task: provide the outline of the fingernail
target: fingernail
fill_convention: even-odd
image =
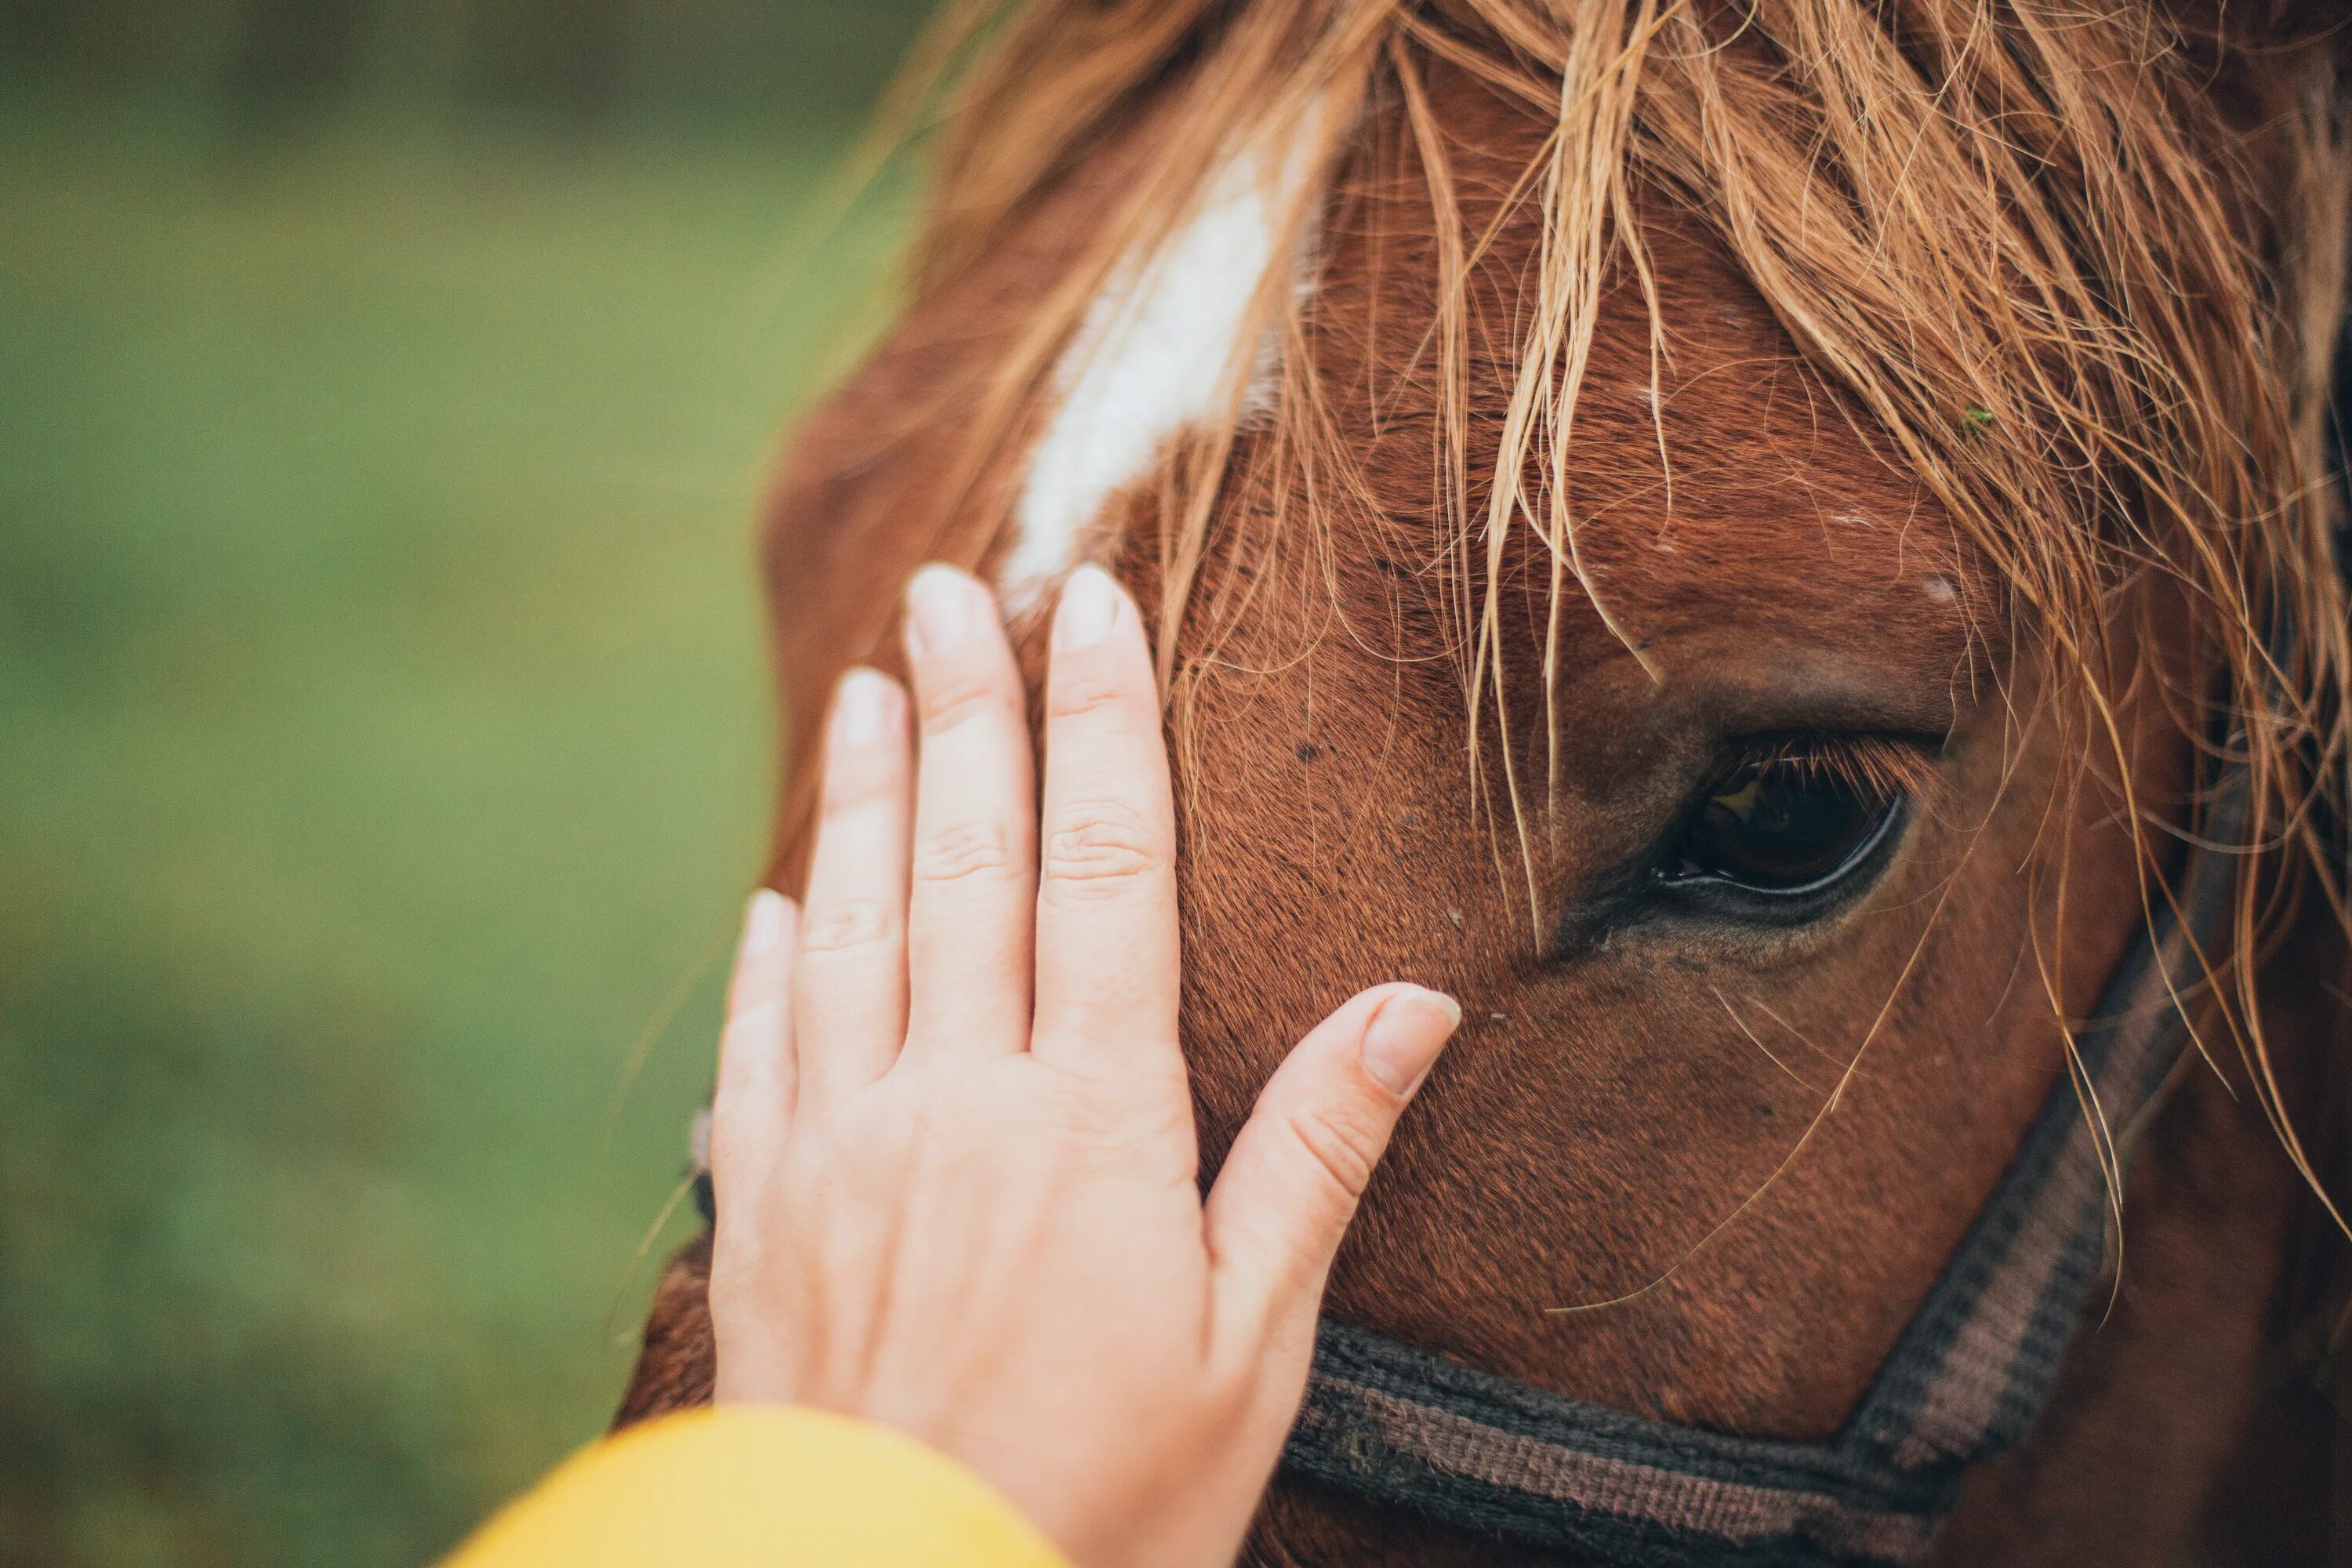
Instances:
[[[1415,1092],[1462,1020],[1461,1007],[1451,996],[1419,987],[1391,995],[1381,1005],[1368,1026],[1361,1048],[1366,1074],[1401,1099]]]
[[[1107,636],[1118,616],[1122,594],[1111,578],[1097,567],[1086,564],[1072,574],[1063,590],[1054,626],[1052,644],[1055,649],[1077,649],[1096,645]]]
[[[877,671],[859,666],[844,675],[836,691],[832,733],[835,743],[850,746],[870,744],[884,736],[891,709],[891,682]]]
[[[971,634],[976,608],[976,583],[951,567],[934,563],[924,566],[909,581],[907,596],[906,632],[909,656],[919,660],[940,656],[961,645]]]
[[[782,896],[772,889],[762,888],[752,894],[748,906],[741,951],[745,958],[761,958],[771,956],[782,947],[786,928],[786,902]]]

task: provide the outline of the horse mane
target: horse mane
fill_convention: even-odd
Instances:
[[[1633,279],[1649,303],[1654,395],[1670,352],[1643,248],[1642,215],[1663,203],[1703,225],[1767,302],[1810,369],[1867,416],[1868,435],[1943,507],[1990,583],[2001,624],[2061,677],[2043,706],[2065,754],[2120,789],[2139,837],[2144,898],[2168,900],[2167,835],[2207,832],[2202,806],[2184,828],[2141,806],[2118,712],[2128,699],[2159,701],[2210,765],[2242,764],[2249,789],[2232,954],[2210,954],[2205,1033],[2227,1045],[2294,1162],[2339,1228],[2345,1224],[2291,1117],[2256,995],[2261,957],[2313,905],[2345,925],[2340,829],[2352,801],[2346,725],[2352,669],[2325,422],[2343,293],[2349,191],[2343,46],[2323,12],[2038,0],[959,0],[928,36],[889,112],[934,131],[932,194],[910,265],[918,292],[956,277],[1086,156],[1146,111],[1154,124],[1128,197],[1035,305],[982,398],[937,523],[987,499],[987,466],[1055,396],[1055,366],[1107,283],[1179,226],[1221,167],[1255,143],[1303,150],[1313,169],[1279,218],[1297,249],[1340,191],[1381,174],[1419,180],[1436,239],[1438,310],[1422,354],[1390,374],[1434,379],[1441,414],[1430,504],[1447,532],[1451,649],[1521,835],[1541,781],[1518,777],[1499,645],[1507,552],[1531,547],[1549,571],[1552,635],[1570,594],[1612,614],[1579,546],[1575,416],[1607,279]],[[1255,411],[1244,391],[1263,355],[1238,355],[1227,417],[1180,450],[1159,507],[1159,655],[1173,703],[1203,658],[1179,651],[1179,628],[1231,629],[1248,606],[1248,574],[1216,571],[1213,507],[1246,425],[1264,437],[1251,460],[1285,469],[1289,524],[1325,534],[1367,493],[1317,395],[1307,331],[1315,295],[1277,275],[1259,289],[1249,342],[1279,349],[1276,392]],[[1501,225],[1470,226],[1423,85],[1435,66],[1468,73],[1550,127],[1538,156],[1502,203],[1539,236],[1517,332],[1499,458],[1473,471],[1468,279]],[[2129,668],[2117,650],[2159,603],[2190,623],[2185,678]],[[1561,673],[1546,646],[1544,698]]]

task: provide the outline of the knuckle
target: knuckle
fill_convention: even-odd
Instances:
[[[828,823],[836,822],[888,799],[902,787],[898,770],[870,758],[843,759],[827,765],[822,779],[821,816]]]
[[[949,885],[975,878],[1002,877],[1014,869],[1010,836],[1002,823],[984,819],[950,825],[928,835],[917,851],[911,873],[917,881]]]
[[[893,907],[877,900],[847,900],[810,910],[803,922],[803,952],[809,955],[824,955],[866,951],[895,936],[899,921]]]
[[[1150,1131],[1135,1113],[1134,1097],[1120,1084],[1102,1075],[1058,1067],[1049,1069],[1043,1089],[1035,1097],[1048,1121],[1063,1134],[1083,1147],[1118,1150],[1130,1147]]]
[[[1066,674],[1049,684],[1048,714],[1055,719],[1088,718],[1119,714],[1128,707],[1136,694],[1119,680],[1106,675]]]
[[[747,1047],[756,1047],[784,1020],[787,997],[781,986],[759,994],[745,995],[732,1005],[722,1025],[721,1041],[731,1044],[740,1041]]]
[[[1327,1107],[1297,1109],[1287,1119],[1291,1133],[1328,1180],[1351,1203],[1360,1198],[1369,1184],[1380,1152],[1378,1130],[1363,1116]]]
[[[1094,801],[1071,806],[1047,836],[1041,864],[1047,880],[1069,888],[1114,889],[1129,885],[1164,868],[1165,856],[1143,814],[1130,805],[1116,801]]]
[[[1043,1084],[1034,1098],[1055,1123],[1080,1132],[1101,1132],[1118,1126],[1121,1121],[1116,1099],[1097,1077],[1056,1065],[1045,1070]]]
[[[962,1130],[965,1122],[954,1113],[958,1108],[943,1104],[935,1098],[919,1097],[906,1108],[904,1115],[904,1135],[909,1147],[916,1150],[935,1149],[946,1143],[950,1137]]]
[[[922,728],[927,734],[935,734],[959,727],[967,721],[1009,716],[1015,709],[1011,696],[980,674],[950,673],[924,687],[919,698]]]

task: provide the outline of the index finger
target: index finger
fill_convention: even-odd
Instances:
[[[1173,807],[1157,688],[1138,609],[1108,574],[1088,565],[1071,575],[1055,616],[1047,687],[1033,1049],[1042,1058],[1079,1068],[1175,1061],[1178,953]]]

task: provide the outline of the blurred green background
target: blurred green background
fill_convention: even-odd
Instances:
[[[711,0],[0,0],[0,1560],[11,1564],[419,1564],[603,1425],[616,1396],[651,1270],[688,1226],[672,1214],[687,1122],[707,1083],[721,952],[761,848],[773,742],[748,540],[751,498],[782,419],[869,323],[905,203],[887,184],[812,236],[849,137],[919,18],[908,4]]]

